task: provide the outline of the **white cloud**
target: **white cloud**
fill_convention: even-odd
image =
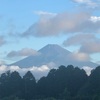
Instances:
[[[26,74],[25,73],[28,71],[31,71],[33,75],[34,75],[36,79],[39,79],[44,76],[48,76],[47,75],[51,68],[54,68],[52,67],[50,68],[49,66],[45,65],[43,65],[39,67],[33,66],[34,67],[25,68],[21,68],[18,66],[11,66],[1,65],[0,68],[0,74],[4,73],[10,70],[11,72],[15,71],[20,72],[18,73],[22,76]],[[86,71],[87,75],[90,75],[91,74],[91,70],[93,70],[93,68],[92,67],[84,66],[81,68],[84,69]]]
[[[55,16],[56,14],[57,13],[53,13],[44,11],[34,11],[34,13],[38,15],[42,15],[43,17],[43,15],[50,16]]]
[[[72,0],[78,3],[82,3],[87,1],[89,0]]]
[[[0,74],[6,71],[7,66],[3,65],[1,65],[0,68]]]
[[[18,51],[12,51],[8,53],[7,57],[23,57],[33,55],[38,55],[40,53],[38,52],[37,51],[30,48],[24,48]]]
[[[100,17],[95,16],[91,16],[90,20],[94,22],[96,22],[100,21]]]
[[[86,71],[87,75],[90,75],[92,70],[93,70],[93,68],[86,66],[85,66],[81,69],[84,69]]]
[[[83,5],[87,7],[94,8],[98,7],[100,2],[98,0],[92,1],[94,0],[71,0],[73,1],[79,4],[79,5]]]
[[[18,66],[11,66],[1,65],[0,68],[0,74],[1,74],[9,70],[12,72],[14,71],[18,71],[22,77],[27,71],[31,71],[36,78],[37,79],[41,78],[42,76],[46,76],[50,69],[49,66],[45,65],[43,65],[39,67],[34,66],[27,68],[21,68]]]

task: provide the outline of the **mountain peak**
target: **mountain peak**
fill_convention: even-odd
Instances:
[[[54,46],[52,47],[56,46],[60,46],[57,44],[48,44],[45,46]]]
[[[46,46],[42,48],[42,49],[45,48],[59,48],[57,47],[61,48],[59,45],[55,44],[47,44]],[[40,50],[41,50],[41,49],[40,49]]]
[[[40,52],[44,54],[44,53],[47,54],[56,54],[54,55],[59,54],[63,52],[70,53],[69,51],[56,44],[49,44],[47,45],[38,51]]]
[[[9,65],[14,65],[22,67],[26,67],[37,66],[47,65],[51,63],[55,64],[55,66],[66,65],[73,64],[71,65],[83,67],[84,66],[96,66],[96,64],[91,62],[80,62],[75,60],[69,59],[69,55],[72,54],[71,52],[56,44],[49,44],[39,50],[38,52],[40,52],[40,55],[35,56],[31,55],[33,56],[29,56],[19,61]]]

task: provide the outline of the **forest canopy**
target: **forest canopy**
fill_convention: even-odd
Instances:
[[[89,77],[84,70],[77,67],[75,67],[72,65],[65,66],[61,65],[58,69],[51,69],[48,74],[47,76],[41,77],[37,82],[33,74],[29,71],[22,77],[20,75],[17,71],[12,72],[8,71],[4,73],[1,74],[0,79],[0,100],[100,100],[100,66],[96,67],[91,73]]]

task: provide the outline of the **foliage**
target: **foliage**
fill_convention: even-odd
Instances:
[[[15,71],[13,72],[8,71],[0,75],[0,100],[100,100],[100,66],[93,70],[90,76],[87,76],[87,75],[84,70],[77,67],[72,66],[74,65],[69,65],[66,67],[62,65],[57,69],[51,69],[46,77],[41,77],[39,81],[37,83],[33,74],[29,71],[22,77],[21,77],[19,73]]]

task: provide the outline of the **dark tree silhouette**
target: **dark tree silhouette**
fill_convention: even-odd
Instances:
[[[84,70],[77,67],[72,66],[74,65],[69,65],[66,67],[62,65],[57,69],[51,69],[46,77],[41,77],[36,83],[36,80],[32,73],[29,70],[22,78],[20,75],[17,71],[12,72],[8,71],[0,75],[0,100],[100,100],[100,66],[99,66],[93,70],[90,76],[87,76],[85,71]]]
[[[24,90],[23,88],[24,91],[23,91],[25,99],[25,100],[29,100],[35,96],[36,92],[36,82],[35,78],[29,70],[23,77],[23,81],[24,83],[23,84],[24,88],[23,86]]]

